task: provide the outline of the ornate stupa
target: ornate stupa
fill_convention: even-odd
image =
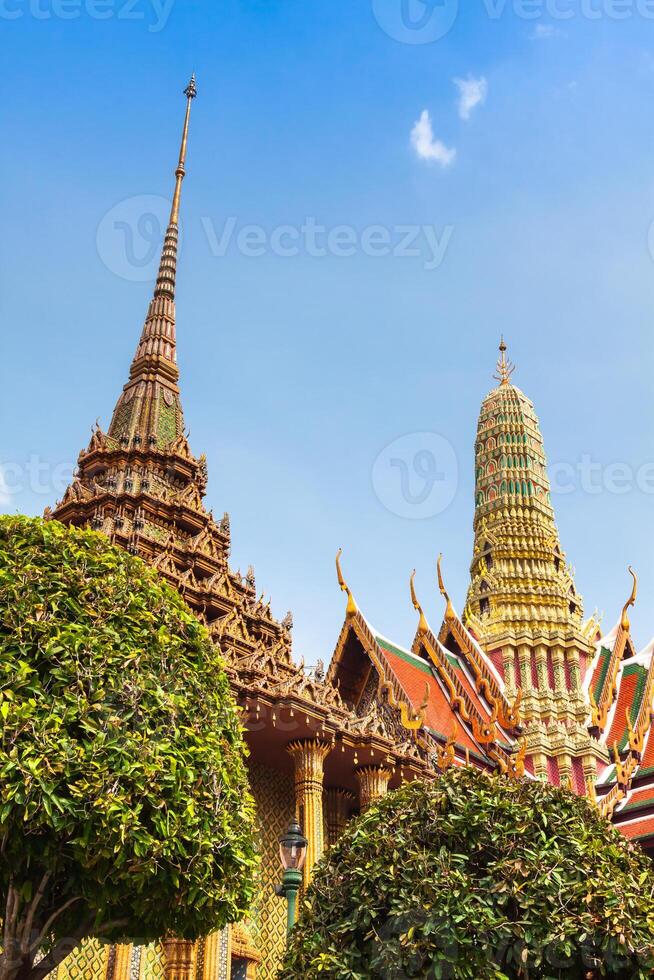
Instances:
[[[515,368],[506,358],[506,344],[502,338],[496,376],[498,384],[483,400],[478,422],[475,449],[475,477],[474,549],[464,620],[504,680],[510,695],[522,689],[522,715],[526,725],[527,750],[536,774],[572,784],[578,792],[584,792],[586,779],[593,779],[600,755],[585,726],[588,710],[581,684],[594,653],[598,624],[594,619],[583,621],[583,605],[560,542],[552,506],[543,439],[532,401],[510,381]]]

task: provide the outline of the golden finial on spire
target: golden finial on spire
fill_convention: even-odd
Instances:
[[[340,561],[340,557],[342,553],[342,549],[340,547],[336,556],[336,565],[338,581],[340,587],[342,591],[346,592],[348,599],[346,610],[346,615],[349,617],[355,615],[358,611],[357,606],[350,589],[344,579],[341,568]]]
[[[511,376],[515,370],[515,366],[506,356],[507,346],[502,335],[499,347],[500,355],[497,362],[496,373],[493,377],[503,385],[508,384]]]
[[[439,588],[441,595],[445,598],[447,603],[446,607],[445,618],[446,621],[450,621],[456,618],[456,616],[449,595],[446,590],[444,585],[441,566],[443,555],[440,553],[437,562],[437,571]]]
[[[422,608],[417,598],[414,585],[414,581],[416,572],[414,569],[410,577],[410,590],[412,602],[415,608],[419,613],[420,619],[419,617],[418,633],[423,636],[428,630],[428,625]]]
[[[638,582],[637,577],[631,566],[628,566],[628,570],[633,579],[632,591],[630,597],[624,605],[621,618],[621,626],[627,632],[630,628],[630,622],[627,610],[630,606],[634,607],[637,596],[637,588]]]

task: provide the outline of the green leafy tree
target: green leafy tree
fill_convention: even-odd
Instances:
[[[40,980],[84,937],[152,939],[170,933],[190,940],[240,918],[251,900],[256,859],[253,843],[254,809],[247,787],[242,731],[223,664],[207,633],[176,592],[140,560],[109,544],[102,535],[24,517],[1,517],[0,524],[0,912],[3,922],[0,980]]]
[[[318,866],[280,976],[285,980],[406,980],[410,978],[518,978],[651,977],[654,970],[654,879],[649,860],[603,820],[590,802],[537,781],[516,781],[466,768],[453,768],[431,783],[413,782],[390,794],[353,822]]]

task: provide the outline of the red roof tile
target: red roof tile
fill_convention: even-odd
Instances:
[[[425,698],[425,685],[428,685],[429,693],[426,714],[426,726],[448,739],[455,729],[457,743],[478,753],[479,748],[462,726],[451,707],[449,701],[440,684],[428,665],[420,663],[419,658],[414,658],[409,654],[393,653],[386,647],[380,645],[380,650],[388,666],[397,680],[414,710],[419,710]],[[410,658],[418,662],[413,664]]]

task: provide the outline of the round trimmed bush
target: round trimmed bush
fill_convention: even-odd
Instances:
[[[511,780],[472,769],[454,767],[432,782],[413,782],[388,795],[351,824],[319,864],[280,975],[285,980],[404,980],[408,978],[582,978],[587,976],[650,977],[654,969],[654,877],[648,857],[607,824],[590,802],[536,780]]]
[[[202,626],[177,593],[139,559],[114,546],[98,533],[67,528],[54,521],[0,517],[0,820],[0,901],[6,936],[0,967],[3,976],[43,976],[82,936],[155,938],[167,933],[194,939],[241,917],[252,898],[255,857],[253,842],[254,808],[247,786],[242,731],[221,658]]]

